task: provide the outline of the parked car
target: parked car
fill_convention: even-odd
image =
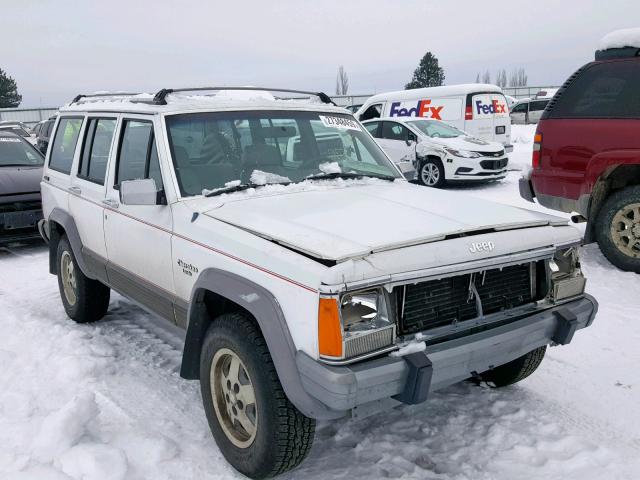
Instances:
[[[540,119],[544,110],[551,99],[545,98],[540,99],[536,98],[532,99],[528,98],[519,100],[511,106],[510,116],[512,124],[536,124]]]
[[[592,324],[598,303],[586,293],[578,258],[579,233],[565,219],[410,184],[355,118],[318,93],[321,102],[280,100],[275,95],[247,97],[248,86],[217,95],[218,89],[164,89],[151,96],[77,98],[59,112],[42,182],[44,217],[41,228],[49,244],[51,274],[57,274],[61,299],[68,316],[77,322],[97,321],[106,313],[112,288],[186,330],[180,376],[200,381],[205,414],[221,452],[235,468],[254,479],[275,475],[296,467],[311,449],[316,419],[331,420],[351,415],[361,417],[395,405],[423,403],[433,391],[474,376],[497,388],[523,380],[539,366],[548,344],[568,344],[577,330]]]
[[[28,126],[19,122],[8,121],[0,122],[0,132],[10,132],[19,135],[33,145],[35,145],[37,140],[35,135]]]
[[[640,273],[640,159],[640,98],[638,87],[640,83],[640,40],[635,47],[619,48],[606,48],[597,52],[595,60],[576,71],[559,90],[547,107],[537,127],[532,160],[532,170],[520,181],[520,194],[530,202],[535,198],[541,205],[566,212],[578,212],[576,219],[588,221],[584,241],[597,241],[604,255],[619,268]]]
[[[507,152],[512,151],[511,138],[511,124],[508,103],[500,87],[487,84],[467,84],[459,85],[414,89],[379,94],[370,97],[356,113],[356,118],[362,121],[386,117],[418,117],[445,121],[459,129],[482,139],[501,143]]]
[[[406,179],[412,179],[416,171],[418,181],[425,186],[441,187],[448,183],[477,181],[495,181],[506,177],[508,159],[503,145],[496,142],[489,142],[472,136],[442,121],[410,117],[392,117],[362,122],[364,126],[376,139],[379,144],[405,175]]]
[[[42,213],[40,189],[44,159],[42,154],[20,136],[13,133],[0,130],[0,245],[5,245],[11,242],[39,237],[37,227],[38,221],[42,219]]]
[[[45,121],[44,121],[37,135],[37,148],[44,154],[46,154],[49,142],[50,137],[55,121],[55,117],[52,117]]]

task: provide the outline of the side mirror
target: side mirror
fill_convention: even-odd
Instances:
[[[410,138],[406,140],[406,145],[410,147],[411,146],[415,143],[415,140]]]
[[[160,196],[155,183],[155,179],[138,179],[134,180],[122,181],[120,185],[120,203],[127,205],[157,205],[163,203],[159,201]]]

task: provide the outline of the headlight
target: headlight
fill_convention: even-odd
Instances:
[[[551,277],[552,289],[551,293],[553,300],[556,301],[580,295],[585,291],[586,280],[581,271],[577,246],[556,251],[553,259],[549,261],[549,266]]]
[[[333,298],[321,298],[320,303],[318,331],[319,339],[319,352],[321,356],[334,360],[345,360],[379,350],[394,344],[395,338],[395,323],[391,318],[386,295],[382,289],[372,289],[363,291],[344,293],[338,302]]]
[[[479,158],[480,156],[481,155],[476,152],[464,150],[457,150],[449,148],[445,148],[445,150],[449,153],[454,156],[465,158]]]

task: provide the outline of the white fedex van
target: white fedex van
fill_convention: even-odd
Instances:
[[[414,89],[378,94],[370,97],[356,113],[356,117],[361,121],[384,117],[421,117],[444,121],[463,131],[486,140],[502,143],[508,153],[513,149],[510,140],[511,122],[508,103],[500,87],[488,84],[462,84],[458,85]]]

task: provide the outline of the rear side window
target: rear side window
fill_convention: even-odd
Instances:
[[[626,60],[601,63],[596,63],[586,68],[554,99],[553,106],[549,112],[549,118],[640,118],[640,95],[637,90],[640,83],[640,62],[636,60]]]
[[[80,163],[78,170],[78,176],[87,180],[103,185],[105,178],[108,160],[116,124],[116,119],[103,119],[91,118],[86,129],[85,138]]]
[[[66,174],[70,173],[78,138],[83,120],[84,119],[75,117],[74,118],[64,117],[60,119],[58,127],[56,131],[49,163],[49,168]]]
[[[122,129],[115,183],[117,187],[123,181],[129,180],[153,178],[159,192],[163,187],[152,122],[141,120],[124,120]]]
[[[527,103],[521,103],[523,104],[519,104],[512,108],[511,112],[514,113],[526,113],[527,111]]]

